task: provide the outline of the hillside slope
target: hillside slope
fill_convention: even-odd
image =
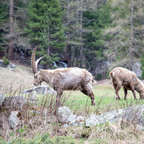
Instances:
[[[30,67],[26,67],[21,65],[17,65],[16,63],[16,68],[13,70],[6,68],[4,68],[0,67],[0,93],[6,93],[10,91],[14,91],[13,92],[17,91],[22,90],[29,87],[33,87],[33,74]]]

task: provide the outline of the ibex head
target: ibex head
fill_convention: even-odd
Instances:
[[[39,58],[39,59],[35,61],[35,54],[38,47],[39,46],[36,46],[33,51],[31,57],[31,64],[34,75],[34,85],[36,86],[40,85],[43,80],[41,73],[41,71],[37,71],[39,70],[37,68],[38,64],[43,57],[43,56]]]

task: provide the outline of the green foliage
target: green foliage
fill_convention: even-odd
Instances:
[[[3,36],[4,34],[4,30],[2,26],[4,25],[4,24],[8,19],[8,10],[7,5],[2,3],[1,1],[0,4],[0,28],[1,26],[0,31],[0,50],[3,50],[3,45],[5,45],[5,41],[4,43],[5,39]]]
[[[8,65],[10,62],[4,55],[3,60],[5,65]]]
[[[131,0],[118,1],[114,1],[117,3],[113,3],[109,0],[109,4],[111,5],[111,9],[110,13],[112,18],[111,21],[111,25],[110,25],[104,30],[106,34],[105,35],[104,39],[106,47],[105,54],[109,61],[111,61],[111,68],[114,67],[118,66],[129,67],[131,62],[131,65],[139,60],[143,51],[143,39],[142,41],[143,33],[142,29],[143,25],[143,21],[142,14],[144,4],[143,0],[138,0],[140,1],[133,0],[133,4],[134,4],[133,8],[133,12],[131,11],[132,9]],[[138,4],[141,3],[141,5]]]
[[[22,132],[26,131],[27,127],[25,125],[24,128],[23,128],[18,129],[19,134],[20,133],[24,133]]]
[[[87,60],[91,63],[93,60],[94,58],[96,61],[100,61],[105,59],[104,55],[103,51],[104,53],[105,48],[103,38],[102,30],[107,26],[110,24],[110,9],[109,5],[105,5],[99,8],[95,11],[85,11],[83,14],[85,22],[86,21],[83,26],[93,32],[91,32],[87,33],[84,37],[84,47],[86,48],[85,51]]]
[[[99,74],[94,78],[97,80],[101,80],[102,79],[102,75],[100,74]]]
[[[2,3],[1,1],[0,4],[0,25],[2,25],[7,19],[8,21],[8,10],[7,5]]]
[[[42,136],[38,135],[33,138],[34,139],[27,140],[23,138],[19,139],[15,139],[8,143],[11,144],[76,144],[75,138],[74,140],[73,138],[66,136],[68,137],[63,136],[59,136],[58,138],[58,136],[51,138],[50,137],[48,133],[43,134]]]
[[[58,54],[63,52],[63,48],[65,47],[65,42],[64,33],[65,29],[63,25],[62,24],[62,17],[63,13],[59,2],[58,0],[51,0],[47,1],[43,0],[42,1],[34,0],[27,0],[29,1],[27,10],[28,14],[28,19],[27,28],[26,30],[29,34],[30,39],[30,43],[34,45],[40,44],[40,53],[39,51],[38,55],[44,55],[47,59],[52,57],[56,57]]]

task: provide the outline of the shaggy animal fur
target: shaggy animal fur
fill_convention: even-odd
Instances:
[[[121,87],[123,86],[124,90],[124,98],[126,101],[127,94],[127,90],[131,90],[133,92],[134,98],[135,100],[136,98],[135,89],[140,95],[140,99],[143,99],[144,97],[144,85],[137,77],[135,73],[127,69],[120,67],[116,67],[118,68],[114,68],[110,73],[110,77],[112,81],[113,86],[115,90],[116,95],[116,99],[119,100],[120,100],[119,94],[118,93]]]
[[[35,54],[37,47],[36,47],[33,52],[32,55],[32,67],[34,75],[34,85],[36,86],[40,85],[43,81],[50,85],[53,89],[57,91],[56,103],[57,107],[60,103],[60,102],[61,94],[62,96],[64,90],[79,90],[91,98],[92,105],[95,105],[94,95],[92,91],[92,86],[93,78],[92,74],[85,69],[77,68],[79,67],[65,68],[60,68],[53,70],[42,70],[38,71],[37,69],[37,65],[39,61],[39,59],[35,63]]]

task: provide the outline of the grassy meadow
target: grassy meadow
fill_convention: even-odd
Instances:
[[[83,115],[92,113],[101,114],[105,112],[111,111],[115,109],[120,109],[135,104],[141,104],[144,102],[143,100],[139,100],[139,95],[140,94],[136,93],[137,97],[137,100],[135,100],[131,91],[128,91],[127,100],[124,100],[124,92],[122,87],[119,92],[119,93],[121,100],[116,100],[115,97],[115,93],[110,82],[110,80],[106,80],[108,81],[102,84],[98,84],[93,87],[93,91],[95,95],[95,99],[96,105],[94,106],[91,105],[91,100],[90,98],[79,91],[65,91],[63,95],[63,96],[68,97],[65,103],[65,105],[71,108],[75,113],[83,114],[85,114]]]
[[[2,129],[2,136],[0,132],[0,144],[8,143],[9,144],[49,144],[47,143],[54,144],[126,144],[137,143],[139,144],[144,143],[143,135],[144,137],[144,131],[137,130],[134,125],[130,124],[123,127],[121,123],[115,124],[111,124],[107,123],[99,126],[89,128],[83,127],[75,127],[63,128],[62,124],[58,123],[57,118],[52,114],[55,109],[55,100],[56,96],[52,95],[38,95],[38,104],[33,106],[36,110],[35,114],[32,108],[31,110],[31,105],[24,109],[22,113],[24,116],[24,122],[22,126],[15,129]],[[73,113],[77,115],[86,116],[86,117],[94,113],[98,115],[107,112],[117,109],[124,108],[136,104],[143,104],[144,102],[143,100],[139,100],[139,94],[136,92],[138,100],[134,100],[132,92],[128,90],[127,100],[124,100],[124,93],[122,87],[119,93],[121,100],[115,100],[115,93],[112,87],[110,80],[102,80],[96,82],[93,87],[93,92],[95,95],[95,99],[96,105],[92,107],[90,98],[79,91],[64,91],[61,100],[61,105],[70,108]],[[3,77],[0,77],[0,93],[6,94],[7,96],[11,96],[20,95],[20,92],[26,89],[33,87],[33,75],[29,67],[17,66],[15,70],[12,71],[7,69],[1,68],[0,71],[0,75]],[[7,119],[7,113],[11,110],[9,109],[0,113],[3,117],[5,123],[6,123]],[[44,82],[42,85],[46,85]]]

